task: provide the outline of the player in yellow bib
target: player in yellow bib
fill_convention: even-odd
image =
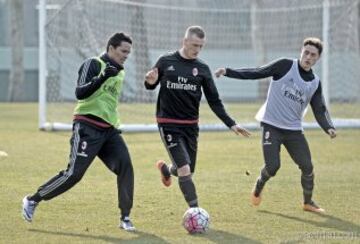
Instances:
[[[78,73],[77,87],[75,93],[78,100],[74,113],[73,131],[70,143],[71,147],[69,161],[67,168],[39,187],[36,193],[24,197],[23,202],[23,217],[30,222],[32,221],[35,209],[41,200],[49,200],[65,192],[79,182],[90,165],[97,155],[109,169],[117,175],[118,197],[119,206],[121,214],[119,227],[132,232],[135,228],[129,218],[130,212],[133,205],[134,177],[132,162],[126,145],[117,128],[120,122],[117,110],[118,104],[118,100],[120,95],[125,74],[123,65],[131,51],[132,41],[130,37],[123,33],[115,33],[108,41],[105,53],[99,57],[91,58],[85,61],[81,66]]]

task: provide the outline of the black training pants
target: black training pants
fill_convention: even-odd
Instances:
[[[302,131],[295,131],[280,129],[276,127],[263,123],[262,124],[263,129],[262,138],[262,144],[263,152],[265,163],[265,167],[270,176],[274,176],[280,167],[280,154],[281,144],[283,144],[287,150],[291,157],[298,166],[304,175],[308,175],[312,174],[313,170],[313,165],[311,160],[311,156],[308,144],[304,135]]]
[[[68,190],[80,181],[87,169],[97,155],[111,171],[117,175],[118,199],[119,207],[123,215],[129,215],[133,204],[134,180],[134,176],[132,164],[127,147],[123,139],[119,133],[115,128],[99,128],[77,120],[73,125],[73,133],[70,142],[71,146],[69,159],[69,163],[66,170],[62,171],[43,185],[39,187],[38,192],[42,199],[47,200],[55,197]]]

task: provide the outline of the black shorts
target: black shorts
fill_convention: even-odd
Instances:
[[[263,129],[262,134],[262,143],[263,153],[265,161],[265,165],[270,175],[275,175],[276,171],[280,168],[280,155],[281,145],[284,145],[292,159],[298,166],[304,174],[311,174],[313,169],[313,165],[311,159],[311,155],[309,147],[306,139],[302,131],[294,131],[282,129],[273,126],[265,123],[262,123],[261,125]]]
[[[191,172],[193,173],[195,169],[197,150],[198,138],[199,130],[198,126],[168,126],[163,124],[159,126],[160,135],[169,155],[172,162],[178,168],[186,165],[186,164],[190,165]]]

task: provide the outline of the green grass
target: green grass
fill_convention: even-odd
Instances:
[[[249,202],[249,194],[263,164],[259,132],[254,130],[252,138],[247,139],[239,137],[230,132],[200,134],[197,168],[194,178],[201,206],[210,213],[212,220],[210,232],[202,235],[188,235],[180,224],[186,206],[176,182],[169,188],[163,188],[153,162],[161,158],[168,158],[159,137],[158,133],[136,134],[124,134],[132,157],[135,171],[135,196],[132,217],[139,231],[135,233],[127,233],[117,228],[118,214],[115,176],[98,160],[94,161],[81,182],[68,192],[48,202],[41,203],[38,207],[33,224],[26,223],[21,216],[21,201],[24,195],[34,192],[38,186],[66,167],[69,151],[69,142],[70,132],[56,133],[41,132],[37,130],[37,104],[0,104],[0,150],[6,151],[10,155],[0,160],[0,243],[315,243],[347,243],[351,240],[355,243],[360,241],[360,155],[360,130],[339,130],[337,139],[331,140],[320,130],[307,131],[306,135],[311,148],[316,174],[315,200],[328,211],[326,215],[319,215],[303,212],[300,207],[302,198],[299,171],[283,148],[282,153],[282,168],[266,187],[263,195],[264,199],[260,207],[254,209]],[[204,114],[211,114],[204,106]],[[246,169],[252,173],[248,177],[245,173]]]

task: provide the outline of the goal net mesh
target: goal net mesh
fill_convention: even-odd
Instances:
[[[154,64],[160,55],[180,48],[185,29],[191,25],[201,25],[206,30],[207,42],[200,56],[213,70],[219,67],[231,67],[236,68],[258,66],[280,57],[298,58],[303,39],[310,36],[323,37],[324,18],[325,10],[323,1],[313,0],[279,0],[273,1],[251,0],[171,0],[135,0],[131,1],[111,0],[47,0],[46,39],[46,60],[47,66],[46,89],[46,120],[53,130],[60,123],[70,125],[72,120],[72,112],[76,102],[75,89],[79,66],[85,59],[100,55],[104,52],[107,40],[112,33],[122,31],[131,35],[133,39],[133,50],[125,65],[126,76],[120,102],[119,111],[123,124],[135,127],[140,124],[151,125],[155,123],[155,103],[158,92],[144,90],[144,75]],[[329,67],[326,81],[321,81],[327,90],[330,112],[336,123],[352,123],[360,118],[359,100],[360,88],[359,22],[359,1],[337,0],[329,0],[327,11],[329,17],[327,34],[328,54],[326,59]],[[243,81],[225,78],[215,79],[221,97],[229,113],[240,123],[254,123],[255,112],[265,100],[269,80]],[[201,105],[200,125],[217,125],[221,122],[211,113],[205,101]],[[323,57],[313,69],[322,79]],[[310,123],[315,122],[311,112],[307,114],[305,120]]]

